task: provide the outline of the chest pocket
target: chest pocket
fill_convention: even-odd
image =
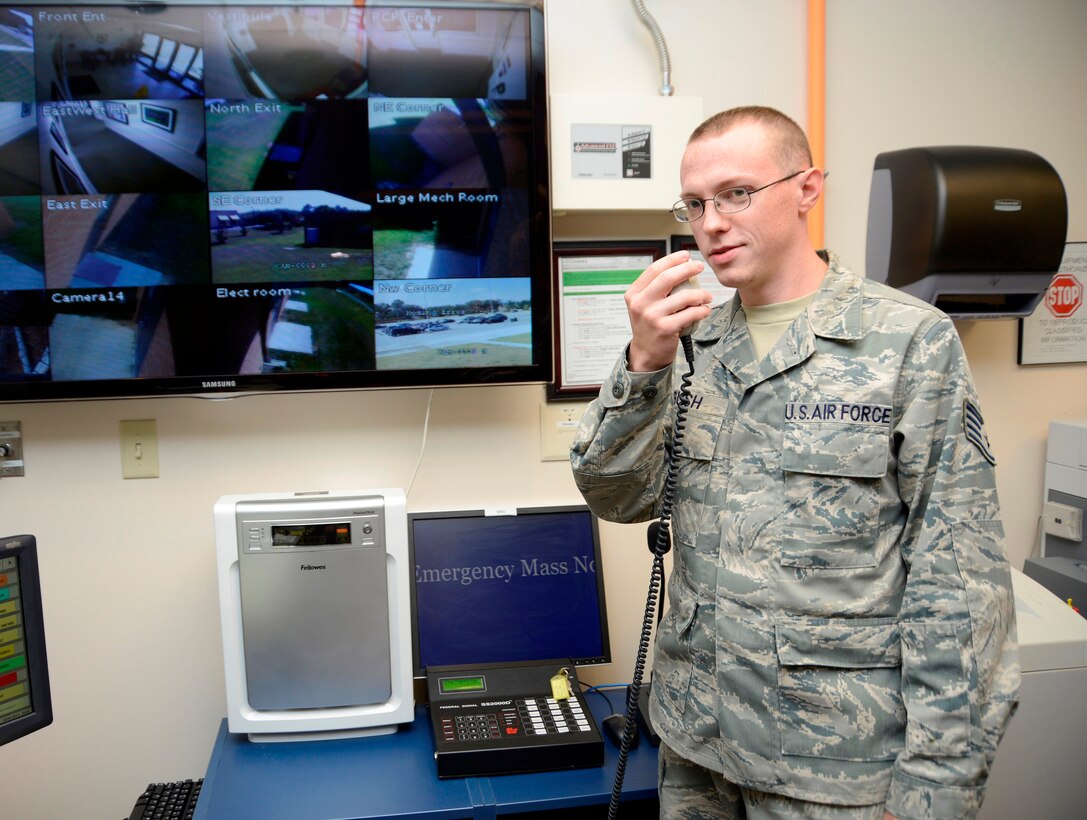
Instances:
[[[712,406],[707,409],[689,409],[684,420],[682,440],[676,453],[682,457],[699,461],[709,461],[713,459],[723,421],[723,411],[719,411],[717,407]]]
[[[728,435],[724,409],[725,403],[717,397],[702,397],[698,407],[689,408],[683,427],[682,439],[676,452],[676,487],[672,514],[674,544],[694,547],[702,553],[716,552],[719,544],[719,535],[704,536],[702,523],[704,518],[711,515],[705,508],[707,497],[719,495],[721,491],[719,485],[727,471],[727,447],[719,448],[719,438]]]
[[[882,425],[856,425],[810,422],[786,424],[783,441],[782,463],[785,474],[785,507],[783,521],[781,561],[782,565],[810,568],[847,568],[876,566],[874,549],[879,523],[879,494],[881,478],[886,474],[889,448],[889,428]]]

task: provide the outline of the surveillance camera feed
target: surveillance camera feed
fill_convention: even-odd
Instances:
[[[544,381],[550,376],[550,267],[541,12],[524,6],[439,4],[411,7],[370,2],[344,5],[0,5],[0,401],[279,390]]]

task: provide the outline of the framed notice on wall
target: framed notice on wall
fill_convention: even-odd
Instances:
[[[665,255],[664,239],[654,240],[554,242],[553,265],[554,302],[557,313],[557,329],[555,341],[555,379],[549,390],[549,398],[557,400],[581,397],[594,398],[630,339],[631,331],[624,298],[625,291],[649,264]]]
[[[1020,320],[1018,351],[1018,363],[1022,365],[1087,362],[1087,308],[1084,303],[1087,280],[1087,242],[1067,243],[1060,268],[1053,278],[1042,300],[1031,315]]]

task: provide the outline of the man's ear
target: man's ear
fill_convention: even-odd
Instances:
[[[801,176],[801,195],[798,203],[800,214],[806,214],[815,207],[822,195],[826,174],[823,169],[813,167],[804,172]]]

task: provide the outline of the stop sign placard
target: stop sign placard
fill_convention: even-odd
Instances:
[[[1072,316],[1079,308],[1083,301],[1083,285],[1072,273],[1058,273],[1051,282],[1046,294],[1046,304],[1051,313],[1057,318],[1066,318]]]

